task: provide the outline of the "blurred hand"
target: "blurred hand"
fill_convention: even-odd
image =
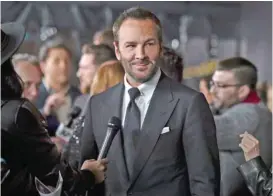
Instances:
[[[86,160],[83,164],[81,168],[81,170],[86,169],[92,172],[95,176],[95,183],[97,184],[102,183],[105,179],[105,170],[106,172],[108,162],[107,159],[97,160],[92,159],[90,160]]]
[[[44,106],[43,111],[44,115],[47,116],[51,114],[52,110],[57,109],[62,105],[65,103],[65,95],[62,93],[55,93],[51,95],[47,98],[47,99]]]
[[[59,137],[51,137],[52,142],[54,142],[57,147],[58,151],[61,152],[62,152],[63,147],[66,142],[64,142],[66,141]]]
[[[248,161],[260,155],[259,141],[254,137],[246,132],[245,133],[240,135],[240,136],[242,139],[240,144],[239,145],[242,149],[244,151],[244,155],[247,162]]]

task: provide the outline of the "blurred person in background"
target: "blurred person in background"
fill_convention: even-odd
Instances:
[[[71,109],[72,105],[77,97],[81,94],[79,90],[75,87],[69,84],[69,78],[71,74],[72,67],[72,54],[68,47],[67,47],[62,39],[58,38],[53,38],[46,41],[41,47],[39,52],[39,56],[40,66],[43,73],[44,77],[40,86],[39,90],[39,94],[36,102],[36,106],[40,109],[45,116],[55,115],[59,121],[63,123],[67,120],[67,115]]]
[[[16,72],[20,77],[22,80],[24,84],[23,93],[23,97],[26,98],[34,104],[38,96],[39,90],[40,84],[41,86],[42,76],[42,71],[41,73],[39,62],[37,57],[33,55],[27,54],[22,54],[21,53],[13,55],[12,59],[12,63]]]
[[[174,50],[164,46],[162,49],[162,56],[159,62],[159,66],[161,69],[168,77],[173,79],[181,83],[183,79],[183,60]]]
[[[103,63],[99,69],[98,70],[94,78],[90,91],[91,91],[91,95],[95,95],[101,93],[114,86],[121,82],[123,80],[125,72],[120,62],[115,60],[116,61],[110,61]]]
[[[104,30],[103,30],[96,32],[93,38],[93,44],[97,45],[102,44],[108,45],[114,52],[114,44],[113,46],[114,38],[112,29],[106,29]]]
[[[239,136],[247,130],[260,141],[261,156],[268,167],[272,162],[272,114],[261,100],[256,92],[257,72],[256,66],[246,59],[239,57],[234,57],[219,62],[213,75],[211,83],[212,103],[215,109],[220,110],[220,114],[214,116],[216,126],[218,145],[220,153],[221,173],[221,196],[246,196],[251,195],[244,183],[243,179],[239,172],[235,169],[245,162],[243,153],[238,145],[240,143]]]
[[[27,99],[33,103],[35,103],[39,94],[39,88],[41,84],[42,80],[42,71],[41,73],[39,62],[37,57],[33,55],[27,54],[22,54],[21,53],[13,55],[12,59],[12,63],[14,68],[16,72],[22,80],[24,84],[23,87],[23,94],[22,96]],[[59,123],[56,117],[51,115],[47,115],[49,116],[46,116],[48,132],[50,136],[55,136],[56,127]],[[51,137],[51,138],[58,147],[58,149],[61,149],[62,141],[60,138],[56,137]]]
[[[89,160],[83,163],[80,170],[74,170],[64,161],[60,161],[60,154],[55,146],[51,141],[46,128],[46,121],[35,106],[29,100],[22,98],[23,90],[23,83],[13,67],[11,60],[12,56],[23,42],[25,34],[25,29],[20,23],[6,23],[1,25],[1,178],[1,193],[6,196],[39,196],[34,183],[35,176],[48,186],[56,187],[59,171],[63,177],[62,192],[67,194],[65,195],[83,194],[87,191],[92,189],[94,185],[103,182],[105,178],[105,173],[107,161],[103,160],[99,161]]]
[[[78,106],[79,107],[83,110],[84,106],[88,99],[90,92],[90,87],[97,70],[101,64],[102,64],[108,61],[114,60],[116,59],[114,51],[107,45],[103,44],[98,45],[86,44],[82,47],[82,55],[79,62],[79,67],[77,73],[77,77],[79,78],[80,82],[80,88],[83,95],[79,96],[75,101],[74,106]]]
[[[239,135],[242,139],[240,144],[239,145],[242,149],[244,153],[245,160],[246,162],[241,165],[237,168],[243,177],[248,188],[252,194],[254,196],[268,196],[272,195],[272,166],[271,168],[271,172],[270,170],[266,165],[260,155],[260,142],[253,136],[252,135],[245,132],[246,133]]]
[[[115,60],[111,61],[108,61],[99,66],[99,67],[95,75],[92,83],[90,87],[91,96],[101,93],[114,86],[123,80],[124,76],[124,70],[122,66],[119,61]],[[65,147],[63,153],[63,157],[64,159],[69,161],[69,163],[75,167],[79,167],[80,155],[80,140],[82,133],[82,127],[78,127],[74,132],[68,143]]]

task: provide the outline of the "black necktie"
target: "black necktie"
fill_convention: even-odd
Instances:
[[[125,119],[123,135],[124,135],[124,144],[126,160],[128,171],[131,178],[132,175],[133,167],[135,152],[140,132],[141,123],[140,120],[140,111],[138,107],[135,102],[135,99],[140,95],[140,91],[136,88],[132,88],[128,90],[128,92],[130,97],[130,101],[128,105]]]

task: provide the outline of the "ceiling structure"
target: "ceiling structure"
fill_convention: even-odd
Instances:
[[[163,27],[167,25],[166,31],[175,32],[174,30],[179,26],[181,16],[194,16],[193,25],[189,25],[188,34],[194,36],[203,36],[204,31],[214,31],[222,37],[230,36],[235,32],[232,32],[234,24],[240,20],[240,3],[236,2],[181,2],[177,1],[173,2],[141,2],[125,1],[121,2],[109,1],[94,1],[58,2],[24,2],[14,1],[8,2],[6,1],[1,3],[2,22],[13,21],[17,21],[26,24],[30,21],[34,21],[39,27],[54,26],[60,29],[76,29],[81,32],[85,32],[93,28],[100,29],[111,26],[112,23],[117,16],[124,10],[133,6],[138,6],[146,8],[157,14],[162,21]]]
[[[23,2],[17,1],[1,2],[1,18],[2,22],[16,21],[24,24],[27,28],[26,41],[32,45],[27,47],[37,52],[39,43],[57,31],[65,36],[73,48],[75,48],[75,52],[79,54],[81,45],[85,42],[89,42],[96,31],[106,28],[110,28],[113,22],[123,10],[127,9],[134,6],[139,6],[150,10],[154,12],[162,22],[164,44],[171,47],[172,43],[179,48],[177,50],[183,53],[187,50],[191,53],[194,52],[199,55],[191,57],[198,62],[203,58],[208,58],[211,45],[208,40],[214,37],[220,40],[232,39],[236,40],[240,38],[240,20],[241,2],[181,2],[177,1],[173,2],[159,2],[109,1],[83,1],[67,2],[49,1],[51,2],[41,1]],[[201,51],[195,50],[197,45]],[[186,44],[191,40],[191,44]],[[188,61],[194,63],[196,61]]]

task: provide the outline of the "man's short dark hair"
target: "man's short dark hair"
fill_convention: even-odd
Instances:
[[[159,65],[163,72],[169,77],[179,82],[182,82],[183,78],[183,59],[172,49],[165,47],[163,47],[163,54],[162,58],[163,62],[159,63]]]
[[[155,22],[158,32],[158,38],[161,43],[162,41],[162,28],[160,20],[158,19],[156,15],[149,11],[139,7],[134,7],[126,10],[117,18],[113,25],[113,27],[114,41],[118,41],[118,38],[119,30],[123,22],[128,19],[134,19],[141,20],[150,19]]]
[[[105,44],[93,45],[95,44],[85,44],[82,49],[82,54],[93,54],[94,56],[94,63],[98,66],[107,61],[114,60],[116,60],[116,57],[114,52],[111,47]]]
[[[255,65],[253,63],[246,59],[241,57],[232,57],[234,58],[229,58],[219,62],[216,67],[216,70],[221,71],[231,71],[234,73],[235,77],[239,83],[243,85],[247,85],[252,89],[256,89],[256,85],[258,78],[257,73],[257,69]]]
[[[52,49],[58,48],[66,50],[71,57],[72,57],[72,53],[68,46],[65,44],[64,40],[58,37],[54,38],[48,40],[44,42],[40,48],[39,53],[39,60],[41,61],[45,61],[48,57],[49,50]]]

